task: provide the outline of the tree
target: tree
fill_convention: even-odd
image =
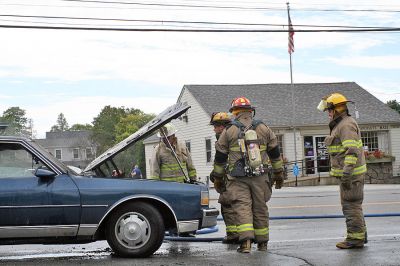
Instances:
[[[119,142],[126,138],[135,132],[156,116],[152,114],[147,114],[139,110],[134,111],[135,114],[130,114],[125,117],[122,117],[119,122],[116,126],[116,142]],[[121,156],[122,163],[121,163],[124,167],[124,172],[127,172],[131,170],[134,164],[138,165],[141,170],[146,169],[145,152],[144,145],[142,141],[138,141],[134,146],[134,147],[125,152],[123,157]]]
[[[153,118],[154,115],[144,113],[144,112],[138,109],[130,108],[105,106],[97,117],[94,118],[93,123],[93,133],[92,137],[94,142],[98,144],[98,153],[102,153],[106,150],[135,132]],[[143,143],[139,142],[134,147],[127,150],[118,155],[115,159],[117,163],[127,175],[133,163],[138,164],[143,169],[145,168],[144,149]]]
[[[126,115],[125,108],[122,107],[118,108],[109,106],[105,106],[97,117],[95,117],[92,123],[93,125],[93,133],[92,137],[94,142],[98,144],[98,154],[103,152],[114,145],[116,140],[115,135],[115,125],[119,122],[120,118]]]
[[[389,107],[393,109],[399,113],[400,113],[400,103],[398,102],[396,101],[398,100],[389,100],[391,101],[387,101],[387,103],[386,103]]]
[[[52,126],[52,127],[50,131],[53,132],[63,131],[67,131],[69,128],[67,121],[63,113],[60,113],[58,116],[57,120],[57,124]]]
[[[86,130],[92,130],[93,128],[94,127],[90,124],[73,124],[69,129],[69,131],[73,131]]]
[[[4,130],[3,134],[10,135],[22,135],[28,137],[33,137],[33,120],[26,117],[26,111],[22,109],[19,107],[11,107],[9,108],[3,112],[3,116],[1,118],[0,116],[0,121],[5,124],[7,124],[7,128]]]

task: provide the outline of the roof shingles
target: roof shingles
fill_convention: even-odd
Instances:
[[[248,98],[256,108],[256,117],[261,118],[269,125],[274,127],[291,126],[293,113],[291,100],[292,98],[292,84],[251,84],[249,85],[185,85],[183,89],[188,89],[204,109],[211,116],[211,112],[228,110],[233,99],[237,97],[244,96]],[[354,82],[344,82],[340,83],[302,83],[294,84],[295,113],[294,120],[296,126],[327,125],[327,115],[317,110],[317,106],[322,97],[334,92],[338,92],[344,94],[348,100],[354,101],[360,114],[358,121],[360,124],[381,123],[400,123],[400,115]],[[349,109],[350,113],[354,115],[354,106],[350,105]]]

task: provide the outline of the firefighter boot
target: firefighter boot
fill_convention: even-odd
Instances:
[[[250,253],[251,251],[251,240],[247,240],[243,241],[240,245],[240,246],[237,250],[238,252],[243,253]]]
[[[368,242],[368,236],[367,231],[365,231],[364,240],[364,244],[367,244]]]
[[[266,242],[262,242],[257,244],[257,247],[258,251],[267,251],[267,249],[268,241]]]
[[[346,240],[341,242],[340,242],[336,244],[336,247],[340,249],[346,249],[363,248],[364,246],[364,240],[358,241],[350,241]]]

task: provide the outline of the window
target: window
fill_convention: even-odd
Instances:
[[[191,151],[191,145],[190,140],[185,142],[187,148],[190,153]]]
[[[283,147],[283,135],[276,135],[278,144],[279,145],[280,153],[283,157],[284,152]]]
[[[364,147],[368,147],[368,151],[373,151],[378,150],[378,133],[375,131],[367,131],[365,132],[361,132],[361,136],[362,142]]]
[[[211,140],[212,139],[208,138],[206,140],[206,162],[209,163],[211,162],[212,152]]]
[[[87,147],[85,151],[86,153],[86,159],[93,159],[93,155],[92,148],[91,147]]]
[[[74,148],[73,151],[73,158],[75,159],[79,159],[79,148]]]
[[[25,149],[22,145],[18,144],[14,144],[2,143],[0,146],[0,178],[28,177],[33,177],[36,169],[40,167],[45,168],[44,164],[38,159]]]
[[[55,152],[55,157],[60,160],[61,160],[62,156],[62,154],[61,149],[56,149]]]

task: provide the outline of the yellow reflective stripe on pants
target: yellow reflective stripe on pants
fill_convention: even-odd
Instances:
[[[351,155],[349,155],[345,156],[345,158],[344,163],[347,164],[355,164],[357,163],[357,159],[359,159],[355,156]]]
[[[365,238],[365,232],[356,232],[358,233],[352,232],[347,232],[347,238],[349,239],[360,240],[364,240]]]
[[[269,234],[269,229],[267,226],[266,228],[256,229],[254,229],[255,235],[260,235],[258,236],[262,235],[266,235]]]
[[[236,225],[232,225],[230,226],[226,226],[226,232],[233,233],[237,233],[238,230],[237,229]]]
[[[367,167],[365,163],[364,165],[354,168],[352,174],[353,176],[362,174],[366,172],[367,171]],[[343,176],[343,170],[341,169],[332,168],[330,172],[331,177],[332,176],[339,177]]]
[[[243,225],[238,225],[237,227],[237,231],[238,233],[243,232],[250,231],[254,231],[253,224],[241,224]]]
[[[350,148],[348,147],[352,147],[361,148],[362,146],[363,145],[361,140],[344,140],[342,143],[343,147]]]

